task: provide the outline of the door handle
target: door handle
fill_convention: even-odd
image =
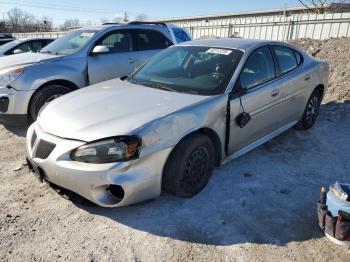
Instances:
[[[279,93],[279,89],[276,89],[272,91],[271,94],[272,97],[276,97]]]
[[[129,63],[133,63],[137,62],[137,59],[131,58],[129,58],[128,61]]]
[[[311,79],[311,75],[306,75],[305,78],[306,82],[307,81]]]

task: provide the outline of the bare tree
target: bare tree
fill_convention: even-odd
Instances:
[[[109,23],[110,22],[109,19],[103,18],[101,18],[100,21],[101,24]]]
[[[39,19],[38,20],[35,16],[16,7],[17,8],[10,9],[4,16],[5,32],[23,32],[46,31],[52,31],[52,22],[51,18],[45,16]]]
[[[142,13],[140,14],[138,14],[135,18],[136,21],[147,21],[148,20],[148,16],[146,14]]]
[[[117,16],[113,18],[112,22],[115,23],[122,23],[123,21],[123,17],[119,16]]]
[[[314,12],[318,14],[322,14],[326,12],[326,11],[330,11],[338,9],[344,5],[350,2],[349,0],[342,0],[338,1],[332,0],[298,0],[302,5],[310,11]]]
[[[60,27],[60,29],[64,31],[67,30],[74,28],[79,27],[80,23],[79,19],[69,19],[65,21]]]

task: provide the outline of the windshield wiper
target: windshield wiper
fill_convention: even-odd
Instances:
[[[58,55],[58,52],[46,51],[42,51],[39,53],[47,54]]]
[[[172,92],[175,92],[175,90],[171,88],[166,86],[159,83],[153,82],[146,82],[142,83],[139,84],[149,87],[158,89]]]

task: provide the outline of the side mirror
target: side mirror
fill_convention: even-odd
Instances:
[[[120,77],[120,80],[124,81],[129,77],[127,76],[124,76]]]
[[[241,87],[241,83],[240,79],[238,79],[235,85],[233,90],[231,91],[230,95],[230,99],[232,99],[245,95],[247,93],[247,89]]]
[[[94,47],[91,53],[92,55],[105,54],[109,53],[110,51],[110,49],[106,46],[102,45],[98,45]]]
[[[15,49],[13,52],[13,54],[19,54],[24,52],[20,49]]]

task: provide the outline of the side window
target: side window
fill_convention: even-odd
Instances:
[[[136,37],[139,51],[149,50],[153,50],[164,49],[172,45],[172,44],[164,35],[157,31],[151,30],[139,30],[137,33]]]
[[[30,41],[31,52],[38,52],[42,49],[43,45],[42,47],[42,42],[40,40],[36,40],[31,42]]]
[[[49,44],[53,42],[55,40],[48,39],[46,40],[42,40],[42,47],[44,47]]]
[[[132,32],[128,31],[123,31],[119,30],[112,33],[110,33],[105,37],[100,40],[97,45],[102,45],[107,46],[110,50],[111,53],[115,53],[132,52],[133,50],[133,45]]]
[[[252,88],[260,84],[275,78],[275,69],[273,60],[272,56],[268,47],[262,47],[254,51],[247,60],[247,61],[240,75],[241,87],[248,89]]]
[[[279,64],[279,71],[280,75],[287,73],[292,70],[298,66],[298,63],[295,55],[293,50],[289,48],[281,46],[274,46],[273,48],[275,52],[278,64]]]
[[[184,30],[180,28],[172,28],[172,30],[175,36],[177,43],[180,43],[192,40],[190,38]]]
[[[294,51],[297,61],[298,66],[303,62],[303,58],[301,54],[299,52],[295,51]]]
[[[22,51],[23,52],[31,52],[31,50],[30,43],[28,42],[24,42],[26,43],[23,43],[17,46],[11,50],[11,54],[12,53],[16,50],[18,49]]]

